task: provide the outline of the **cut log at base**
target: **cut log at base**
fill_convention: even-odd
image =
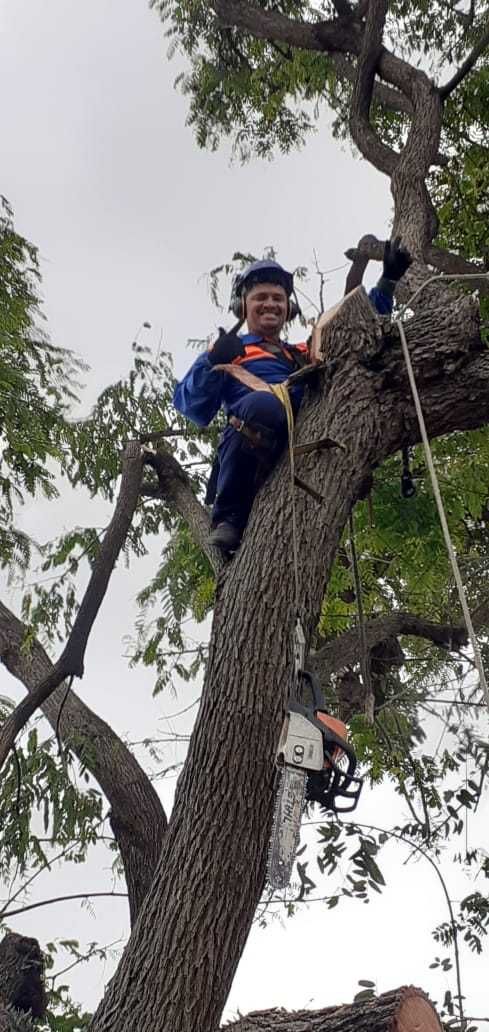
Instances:
[[[414,987],[401,987],[376,997],[349,1005],[328,1008],[318,1011],[287,1012],[283,1010],[273,1010],[251,1013],[238,1021],[225,1026],[222,1032],[293,1032],[442,1032],[442,1025],[430,1000],[422,990]]]
[[[44,983],[44,959],[36,939],[9,932],[5,936],[0,944],[0,1032],[27,1032],[34,1028],[29,1018],[43,1018],[46,1010],[46,997]]]

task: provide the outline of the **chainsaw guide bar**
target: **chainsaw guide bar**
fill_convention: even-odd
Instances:
[[[269,885],[274,889],[285,889],[289,884],[300,839],[300,827],[305,801],[318,803],[323,811],[350,812],[357,806],[362,786],[362,779],[354,776],[357,762],[354,752],[347,740],[347,730],[344,724],[326,713],[316,678],[308,670],[300,669],[296,672],[298,681],[305,681],[310,687],[313,699],[312,707],[291,699],[283,725],[275,761],[280,770],[280,779],[277,791],[269,850],[267,874]]]

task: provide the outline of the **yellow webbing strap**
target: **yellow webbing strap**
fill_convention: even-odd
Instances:
[[[290,479],[292,514],[293,550],[296,620],[300,611],[300,601],[298,563],[298,543],[295,488],[294,433],[294,414],[286,381],[276,384],[268,384],[240,366],[231,364],[219,364],[213,367],[217,371],[222,371],[229,374],[252,390],[270,392],[274,394],[285,408],[287,420]]]

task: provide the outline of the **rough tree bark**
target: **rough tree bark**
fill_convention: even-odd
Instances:
[[[156,875],[118,970],[92,1022],[94,1032],[149,1027],[156,1032],[205,1032],[217,1027],[264,883],[267,844],[273,807],[274,754],[290,686],[294,608],[292,577],[282,560],[292,552],[289,484],[285,458],[262,490],[253,511],[243,545],[219,581],[207,671],[201,705]],[[349,512],[373,468],[407,441],[418,441],[417,425],[395,334],[386,339],[362,288],[347,297],[325,331],[326,357],[336,360],[336,371],[304,405],[298,423],[298,441],[329,437],[342,442],[345,448],[301,457],[298,471],[325,499],[320,507],[306,493],[297,495],[298,515],[303,537],[300,575],[301,615],[308,642],[315,628],[331,565]],[[420,312],[408,326],[408,338],[431,436],[483,424],[489,419],[489,356],[481,352],[476,302],[466,297],[438,311]],[[379,369],[375,372],[364,363],[366,355]]]
[[[442,1027],[435,1010],[425,993],[413,987],[401,987],[364,1002],[328,1008],[318,1011],[305,1011],[289,1013],[279,1010],[252,1013],[237,1021],[225,1026],[223,1032],[285,1032],[441,1032]]]

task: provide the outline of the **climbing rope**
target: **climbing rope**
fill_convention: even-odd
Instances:
[[[449,530],[432,453],[408,347],[402,318],[414,300],[428,284],[442,280],[465,280],[487,278],[489,281],[489,273],[477,275],[473,274],[453,275],[442,274],[429,277],[415,292],[401,309],[395,323],[399,330],[402,349],[421,434],[427,464],[444,538],[451,564],[468,635],[473,649],[475,663],[486,704],[489,710],[489,691],[481,654],[477,640],[455,551]]]

